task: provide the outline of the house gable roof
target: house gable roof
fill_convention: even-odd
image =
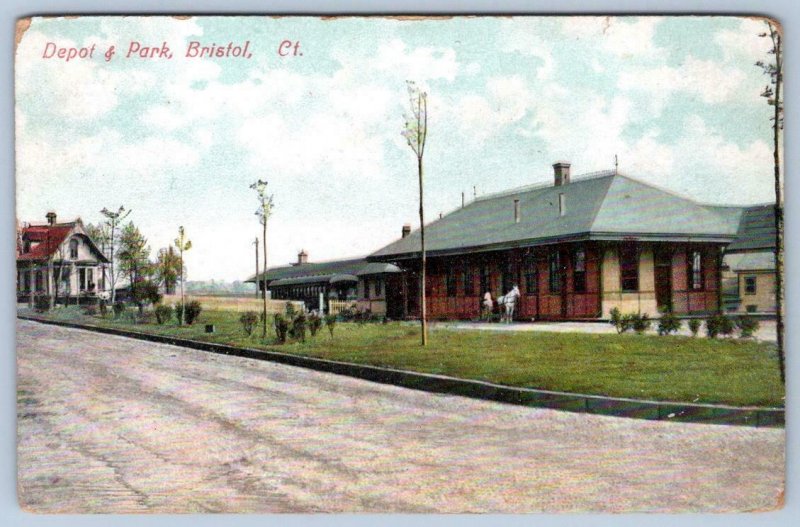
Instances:
[[[100,262],[108,263],[108,259],[97,246],[85,230],[80,219],[76,219],[75,221],[50,225],[29,225],[21,229],[20,237],[24,247],[24,242],[34,242],[29,252],[21,252],[17,256],[17,261],[35,261],[46,260],[55,254],[66,240],[73,236],[81,236],[87,241],[90,248]]]
[[[570,183],[560,186],[526,187],[480,198],[426,226],[426,251],[433,255],[537,245],[562,241],[586,239],[621,239],[625,238],[702,240],[728,242],[734,238],[742,208],[703,205],[689,199],[612,171],[575,179]],[[401,259],[418,255],[420,248],[420,236],[418,230],[370,255],[369,260]],[[518,223],[514,217],[514,200],[519,200],[520,216]],[[564,214],[560,214],[560,201],[564,206]]]

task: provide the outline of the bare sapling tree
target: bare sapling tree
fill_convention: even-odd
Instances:
[[[417,159],[417,169],[419,188],[420,246],[421,250],[420,273],[420,305],[421,345],[426,347],[428,338],[427,325],[426,296],[426,263],[423,182],[423,161],[427,135],[427,93],[423,91],[412,81],[407,81],[407,86],[411,112],[405,116],[405,125],[402,133]]]
[[[104,222],[107,228],[109,247],[109,256],[108,256],[110,268],[109,279],[111,290],[111,296],[110,300],[112,305],[116,302],[116,291],[117,279],[119,275],[119,271],[115,269],[115,256],[114,251],[117,240],[116,238],[118,225],[133,211],[127,210],[121,205],[117,211],[111,211],[104,207],[100,212],[106,219]]]
[[[268,181],[259,180],[249,186],[257,192],[258,208],[255,213],[259,220],[262,226],[263,269],[264,275],[264,288],[262,298],[262,338],[266,338],[267,334],[267,306],[266,285],[267,259],[267,228],[268,220],[271,215],[273,207],[273,196],[267,193]],[[256,283],[257,291],[260,287],[260,278],[256,275]]]
[[[174,243],[179,252],[180,270],[180,284],[181,310],[179,320],[179,325],[183,326],[185,319],[185,314],[186,306],[184,285],[185,279],[184,253],[192,248],[192,244],[190,240],[186,239],[185,235],[184,226],[179,226],[179,236],[175,239]]]
[[[776,282],[776,307],[778,355],[781,381],[785,383],[784,325],[783,308],[784,299],[783,282],[783,274],[784,208],[782,189],[783,185],[781,163],[781,133],[783,129],[783,74],[782,36],[779,28],[770,20],[765,21],[768,31],[761,33],[760,37],[770,39],[771,45],[768,54],[773,57],[766,61],[759,61],[755,64],[769,77],[769,82],[761,94],[773,108],[772,124],[773,138],[774,181],[776,202],[775,208],[776,245],[775,252]]]

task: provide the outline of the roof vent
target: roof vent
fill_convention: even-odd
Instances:
[[[521,219],[521,214],[520,201],[517,197],[517,199],[514,199],[514,219],[515,223],[519,223]]]
[[[402,227],[401,234],[401,238],[405,238],[406,237],[410,234],[411,230],[411,225],[409,224],[404,224]]]
[[[559,193],[559,214],[560,216],[564,216],[566,212],[566,198],[564,193]]]
[[[570,168],[571,164],[567,162],[560,161],[553,164],[554,174],[554,182],[555,186],[560,186],[564,185],[569,184],[570,180]]]
[[[297,265],[302,265],[308,263],[308,256],[307,252],[303,249],[298,253],[298,256]]]
[[[52,226],[56,224],[57,214],[53,211],[51,211],[46,214],[46,217],[48,225]]]

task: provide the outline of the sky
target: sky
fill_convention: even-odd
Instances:
[[[153,251],[172,244],[182,224],[193,247],[185,256],[190,280],[244,280],[255,272],[254,238],[260,235],[256,195],[248,186],[258,178],[268,181],[275,207],[268,225],[268,265],[292,263],[304,248],[311,262],[366,255],[399,238],[403,223],[419,227],[416,157],[401,135],[408,110],[407,80],[413,80],[428,92],[429,131],[424,161],[426,222],[461,205],[461,198],[552,181],[552,163],[569,160],[574,175],[613,168],[616,154],[620,172],[711,204],[750,204],[774,201],[770,108],[760,94],[768,81],[754,62],[768,59],[764,20],[717,16],[713,17],[488,17],[412,20],[378,18],[206,17],[99,17],[34,19],[17,46],[15,67],[17,214],[19,221],[42,222],[47,211],[56,210],[60,222],[80,217],[87,223],[101,220],[100,209],[127,207]],[[204,46],[249,43],[251,58],[186,58],[185,51],[192,40]],[[96,47],[91,59],[43,58],[48,42],[64,48]],[[151,47],[169,46],[173,58],[125,58],[131,42]],[[278,55],[282,41],[299,42],[298,54]],[[117,52],[108,62],[103,55],[112,44]]]

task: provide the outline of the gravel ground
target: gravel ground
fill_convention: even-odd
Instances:
[[[303,369],[18,320],[18,485],[20,506],[34,512],[520,512],[737,511],[773,509],[780,503],[784,481],[784,430],[778,429],[654,422],[535,409],[426,393]]]

